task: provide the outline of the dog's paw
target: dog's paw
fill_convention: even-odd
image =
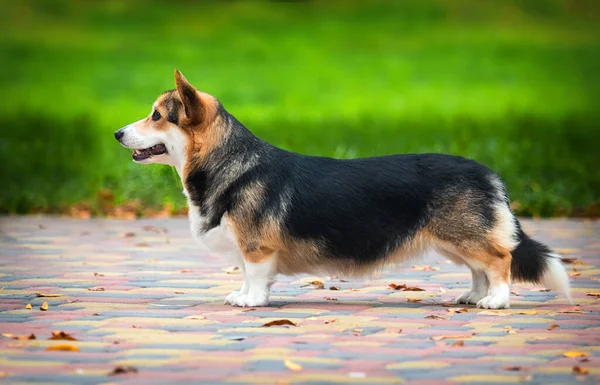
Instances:
[[[494,296],[487,296],[477,302],[476,307],[484,309],[507,309],[510,307],[508,298],[504,296],[500,295]]]
[[[256,307],[267,306],[268,304],[269,297],[267,292],[257,292],[252,290],[246,294],[240,294],[236,296],[236,297],[230,304],[234,306],[245,307]]]
[[[226,298],[224,302],[224,304],[228,304],[235,305],[235,301],[241,294],[241,290],[237,290],[230,293]]]
[[[487,295],[480,293],[471,291],[467,291],[461,295],[456,299],[456,303],[459,304],[476,304]]]

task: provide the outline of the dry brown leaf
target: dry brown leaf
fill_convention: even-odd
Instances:
[[[325,300],[338,301],[338,299],[333,297],[326,297],[324,298]]]
[[[445,335],[439,336],[434,336],[430,337],[430,339],[435,341],[439,341],[447,339],[464,339],[471,338],[473,334],[469,334],[471,335],[457,335],[443,336]]]
[[[86,290],[91,291],[105,291],[105,289],[101,287],[97,287],[95,288],[89,288]]]
[[[150,247],[150,244],[149,244],[145,242],[139,242],[141,243],[137,243],[133,246],[138,247]]]
[[[284,359],[284,363],[287,368],[293,371],[298,371],[302,370],[302,366],[288,359]]]
[[[32,305],[28,303],[25,308],[28,309],[32,309]]]
[[[575,366],[572,368],[572,372],[578,374],[583,375],[587,375],[589,372],[589,370],[585,368],[583,368],[579,366]]]
[[[524,368],[519,366],[505,366],[504,365],[503,370],[512,371],[520,371],[524,370]]]
[[[533,310],[521,310],[523,311],[519,311],[518,314],[525,315],[534,315],[538,314],[537,311]]]
[[[459,340],[455,342],[450,346],[452,346],[461,347],[465,345],[464,341],[463,340]]]
[[[262,325],[261,327],[281,326],[287,325],[292,326],[297,326],[296,324],[289,320],[285,319],[279,319],[281,320],[276,320],[268,322]]]
[[[99,277],[106,276],[104,274],[95,272],[94,273],[93,272],[94,276],[101,276]]]
[[[336,286],[332,286],[328,289],[336,291],[341,289],[340,288]]]
[[[194,271],[187,269],[183,269],[179,270],[179,273],[191,273]]]
[[[45,349],[47,351],[69,351],[78,352],[79,350],[79,348],[75,346],[67,344],[59,344],[61,345],[57,345],[51,346]]]
[[[412,303],[418,303],[422,301],[422,299],[416,298],[407,298],[407,302]]]
[[[416,287],[410,287],[405,284],[399,285],[393,284],[393,283],[389,285],[390,288],[394,290],[407,291],[425,291],[425,289],[423,289]]]
[[[144,226],[143,229],[145,231],[154,232],[160,234],[164,234],[168,233],[168,231],[167,229],[163,227],[159,227],[147,225],[148,226]]]
[[[520,296],[519,292],[515,290],[511,290],[511,292],[510,290],[511,294],[518,296]]]
[[[339,320],[335,319],[331,319],[333,320],[325,321],[324,324],[328,324],[337,322]]]
[[[40,310],[45,311],[49,310],[48,309],[48,305],[46,301],[45,300],[40,308]]]
[[[187,316],[183,318],[185,319],[198,320],[202,320],[206,319],[206,316],[198,315],[193,315],[191,316]]]
[[[567,308],[561,309],[558,310],[558,313],[573,313],[582,314],[586,312],[582,311],[579,305],[578,305],[571,308]]]
[[[48,339],[51,340],[63,340],[78,341],[77,339],[66,333],[62,331],[58,332],[59,331],[52,331],[52,337]]]
[[[575,357],[585,357],[589,356],[589,354],[585,352],[575,351],[568,351],[562,354],[566,357],[572,358]]]
[[[52,294],[36,292],[37,293],[35,293],[37,297],[47,297],[51,298],[56,297],[61,297],[64,295],[62,294]]]
[[[548,330],[552,330],[560,326],[557,324],[552,324],[546,329]]]
[[[307,284],[300,287],[315,286],[315,289],[320,289],[318,290],[324,289],[324,283],[320,281],[312,281]]]
[[[448,320],[449,318],[437,315],[430,315],[423,318],[428,319],[435,319],[444,320]]]
[[[453,314],[456,313],[461,313],[468,312],[468,308],[448,308],[447,311]]]
[[[184,292],[180,291],[176,291],[173,293],[178,294],[186,294]]]
[[[132,232],[128,232],[124,234],[124,237],[128,238],[133,237],[137,236],[136,235],[136,234]]]
[[[92,316],[99,316],[99,314],[97,313],[93,313]]]
[[[549,292],[552,290],[545,288],[541,288],[539,289],[534,289],[531,291],[544,292]]]
[[[588,291],[587,296],[593,296],[599,298],[600,298],[600,292],[589,292]]]
[[[131,366],[117,366],[114,370],[107,374],[110,376],[125,374],[132,373],[137,373],[138,371],[135,367]]]
[[[234,267],[230,267],[226,269],[225,270],[226,274],[239,274],[241,272],[239,267],[237,266],[232,266]]]
[[[37,339],[35,335],[36,334],[31,333],[33,334],[31,334],[26,338],[29,340],[35,340]]]

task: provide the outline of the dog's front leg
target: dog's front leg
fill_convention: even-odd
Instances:
[[[228,302],[235,306],[247,307],[262,306],[267,306],[269,299],[271,286],[275,282],[277,253],[273,252],[263,255],[258,255],[254,252],[252,253],[244,253],[244,284],[241,291],[232,300]],[[247,287],[247,293],[243,292]]]

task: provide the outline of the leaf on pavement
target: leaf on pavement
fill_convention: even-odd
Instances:
[[[463,340],[459,340],[455,342],[450,346],[457,347],[461,347],[465,345],[464,341]]]
[[[585,357],[589,356],[589,354],[585,352],[577,351],[568,351],[562,354],[566,357],[572,358],[575,357]]]
[[[447,339],[464,339],[471,338],[473,334],[469,334],[471,335],[452,335],[444,336],[446,335],[434,336],[430,337],[430,339],[435,341],[439,341]]]
[[[288,359],[284,359],[284,363],[287,368],[293,371],[298,371],[302,370],[302,366]]]
[[[572,372],[578,374],[583,375],[587,375],[589,372],[589,370],[585,368],[583,368],[579,366],[575,366],[572,368]]]
[[[533,310],[521,310],[523,311],[519,311],[518,314],[525,315],[533,315],[538,314],[537,311]]]
[[[548,330],[552,330],[560,326],[557,324],[552,324],[546,329]]]
[[[32,309],[32,306],[29,302],[25,307],[25,309]]]
[[[79,348],[75,346],[67,344],[59,344],[61,345],[57,345],[51,346],[45,349],[47,351],[69,351],[78,352],[79,350]]]
[[[91,291],[105,291],[105,289],[101,287],[97,287],[95,288],[89,288],[86,290]]]
[[[61,297],[64,295],[62,294],[52,294],[36,292],[37,293],[35,293],[37,297],[47,297],[51,298],[56,297]]]
[[[423,318],[428,319],[435,319],[444,320],[448,320],[449,318],[437,315],[430,315]]]
[[[49,310],[48,309],[48,304],[45,300],[40,308],[40,310],[45,311]]]
[[[281,320],[276,320],[268,322],[262,325],[261,327],[281,326],[297,326],[296,324],[289,320],[285,319],[279,319]]]
[[[138,371],[135,367],[131,366],[116,366],[109,374],[108,372],[108,376],[112,376],[117,375],[132,373],[137,373]]]
[[[599,298],[600,298],[600,292],[589,292],[588,291],[587,296],[593,296]]]
[[[59,331],[52,331],[52,337],[48,339],[51,340],[63,340],[78,341],[77,339],[68,334],[63,331],[57,332]]]

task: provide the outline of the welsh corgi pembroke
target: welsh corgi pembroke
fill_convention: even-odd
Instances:
[[[180,176],[189,205],[189,219],[193,236],[200,239],[212,229],[218,228],[230,235],[239,252],[239,264],[243,273],[243,287],[227,296],[225,302],[235,306],[266,306],[277,274],[291,275],[305,273],[345,276],[364,276],[423,254],[432,249],[460,265],[466,265],[472,273],[472,288],[457,298],[456,302],[489,309],[508,308],[511,280],[541,284],[570,298],[568,276],[559,256],[543,244],[528,237],[511,211],[504,184],[494,172],[477,162],[460,157],[440,154],[408,154],[345,160],[303,155],[283,150],[259,139],[226,110],[216,98],[193,87],[179,71],[175,71],[176,89],[160,94],[148,116],[115,132],[115,138],[124,146],[133,150],[132,159],[140,164],[160,163],[174,166]]]

